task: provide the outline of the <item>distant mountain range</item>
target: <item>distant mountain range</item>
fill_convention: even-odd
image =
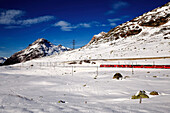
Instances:
[[[61,45],[56,46],[51,43],[47,40],[43,38],[37,40],[31,44],[25,49],[18,52],[14,54],[9,58],[5,61],[3,65],[7,65],[23,62],[33,59],[47,56],[60,54],[60,53],[71,50],[70,48],[65,47]]]

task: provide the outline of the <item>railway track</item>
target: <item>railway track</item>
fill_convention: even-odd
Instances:
[[[120,61],[120,60],[147,60],[147,59],[170,59],[170,56],[161,56],[161,57],[141,57],[141,58],[88,59],[88,60],[90,60],[90,61]],[[83,61],[83,60],[71,60],[71,61],[63,61],[63,63],[79,62],[78,61]],[[87,59],[86,59],[87,60]]]

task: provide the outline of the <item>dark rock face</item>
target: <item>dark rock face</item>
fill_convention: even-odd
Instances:
[[[36,52],[32,52],[28,55],[26,54],[20,55],[25,52],[24,51],[24,50],[21,51],[16,53],[6,60],[3,65],[9,65],[18,63],[28,61],[33,59],[38,58],[45,56],[45,54]]]
[[[84,60],[85,63],[90,63],[90,60]]]
[[[152,27],[157,27],[164,24],[168,22],[168,17],[169,19],[170,15],[169,13],[166,17],[159,17],[159,18],[155,20],[151,20],[148,22],[141,22],[140,26],[141,24],[141,26]]]
[[[19,53],[20,53],[22,52],[18,52],[16,53],[6,60],[3,65],[8,65],[18,63],[22,62],[21,61],[21,59],[17,57]]]
[[[77,62],[73,61],[73,62],[68,63],[70,64],[77,64]]]
[[[14,54],[9,58],[5,61],[3,65],[9,65],[18,63],[27,61],[37,58],[48,56],[55,54],[59,54],[60,52],[69,51],[70,49],[65,47],[61,45],[56,46],[52,44],[48,41],[45,39],[42,38],[37,40],[31,44],[29,44],[29,46],[25,49],[18,52]]]
[[[142,15],[131,20],[130,22],[137,22],[140,26],[151,27],[157,27],[161,25],[165,24],[169,21],[170,15],[169,11],[170,9],[167,7],[165,6],[170,6],[170,2],[168,2],[168,3],[164,5],[161,7],[159,7],[149,12]],[[162,8],[164,8],[164,10],[159,10]]]
[[[119,26],[110,31],[111,32],[107,34],[107,37],[110,37],[111,42],[112,40],[116,40],[120,38],[126,38],[126,37],[139,34],[142,30],[143,29],[138,26],[133,25],[135,24],[131,24],[132,27],[128,26],[124,25],[126,26],[121,27]]]
[[[161,7],[159,7],[151,11],[140,16],[135,18],[128,22],[122,24],[112,29],[107,33],[106,37],[110,37],[111,39],[109,40],[116,40],[120,38],[126,38],[126,37],[139,34],[141,31],[142,33],[142,29],[143,25],[145,27],[157,27],[161,25],[165,24],[169,21],[170,15],[169,10],[170,12],[170,9],[167,7],[165,6],[170,6],[170,2]],[[159,10],[162,8],[164,8],[164,10]]]

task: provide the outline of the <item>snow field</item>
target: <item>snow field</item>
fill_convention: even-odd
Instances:
[[[127,69],[117,68],[98,68],[98,74],[97,79],[93,79],[97,74],[97,67],[74,67],[72,70],[72,67],[41,67],[36,66],[30,67],[21,67],[14,65],[15,66],[0,67],[0,105],[0,112],[6,113],[13,112],[21,113],[24,112],[32,113],[36,112],[43,113],[66,113],[70,112],[79,113],[95,113],[105,113],[120,112],[127,113],[131,112],[133,113],[140,112],[138,113],[149,112],[167,112],[170,110],[169,105],[170,107],[170,92],[169,88],[170,84],[170,70],[162,69],[133,69],[134,73],[132,75],[132,69],[128,68]],[[160,95],[154,96],[149,95],[150,99],[143,99],[140,105],[138,99],[134,100],[130,99],[132,95],[137,94],[135,93],[140,90],[144,90],[148,93],[152,91],[158,91]],[[131,77],[121,80],[112,80],[113,75],[118,72],[125,76]],[[59,103],[60,100],[64,101],[66,103]]]
[[[111,40],[112,36],[103,38],[102,34],[96,35],[93,38],[102,38],[81,48],[66,52],[62,52],[58,55],[54,55],[43,58],[36,59],[23,63],[7,66],[0,67],[0,113],[75,113],[148,113],[169,113],[170,109],[170,69],[156,69],[110,68],[99,68],[100,64],[121,64],[166,65],[170,65],[170,59],[156,59],[134,60],[114,60],[116,61],[93,60],[92,59],[140,58],[155,57],[169,57],[170,52],[169,29],[170,22],[157,27],[151,27],[139,26],[137,22],[126,22],[118,27],[125,27],[124,33],[132,29],[136,30],[143,29],[139,34],[115,40]],[[56,52],[65,50],[65,47],[61,46],[55,46],[50,43],[46,43],[45,45],[40,44],[38,45],[34,45],[25,52],[27,54],[37,48],[42,52],[48,53],[50,56],[55,49]],[[139,19],[145,17],[145,21],[149,22],[151,18],[155,15],[154,20],[160,17],[164,17],[168,14],[169,6],[165,6],[147,13],[135,19]],[[139,105],[139,99],[131,99],[131,96],[136,94],[139,90],[145,90],[150,99],[142,99],[142,103]],[[124,76],[123,80],[111,79],[115,73],[120,73]],[[83,60],[91,60],[97,64],[82,63],[81,65],[77,63]],[[152,91],[157,91],[160,95],[154,96],[148,94]],[[68,62],[73,62],[74,59],[78,62],[74,65],[69,65]],[[45,39],[39,39],[36,43],[40,42]],[[158,13],[159,11],[163,12]]]

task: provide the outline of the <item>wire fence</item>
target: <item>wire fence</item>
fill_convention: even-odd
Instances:
[[[44,70],[51,71],[55,72],[55,70],[63,70],[71,74],[72,75],[74,75],[75,71],[79,70],[80,71],[84,70],[84,72],[90,72],[96,75],[97,76],[98,76],[99,66],[95,65],[89,65],[85,66],[69,64],[68,63],[54,62],[33,62],[29,63],[22,63],[15,65],[5,66],[6,69],[11,70]],[[57,71],[56,71],[57,73],[59,72]]]
[[[25,70],[23,69],[28,70],[46,70],[48,71],[53,70],[54,73],[58,73],[57,69],[61,69],[62,70],[67,71],[72,75],[74,75],[75,71],[79,70],[79,72],[81,71],[85,73],[90,71],[92,73],[96,75],[97,76],[99,75],[99,71],[101,75],[102,73],[100,72],[106,73],[110,73],[112,71],[119,70],[123,71],[122,70],[128,70],[129,73],[131,73],[131,75],[134,75],[138,69],[132,68],[134,67],[130,68],[126,67],[126,69],[124,67],[121,62],[120,63],[118,60],[117,65],[120,65],[123,66],[123,67],[118,67],[118,66],[115,67],[111,65],[105,64],[107,65],[103,67],[101,66],[102,62],[100,62],[100,64],[95,64],[87,63],[85,65],[83,64],[77,64],[79,63],[74,64],[59,62],[30,62],[22,63],[15,65],[8,66],[4,67],[7,68],[9,70]],[[145,70],[147,70],[148,69],[142,68],[140,69]],[[134,64],[133,62],[132,64]]]

